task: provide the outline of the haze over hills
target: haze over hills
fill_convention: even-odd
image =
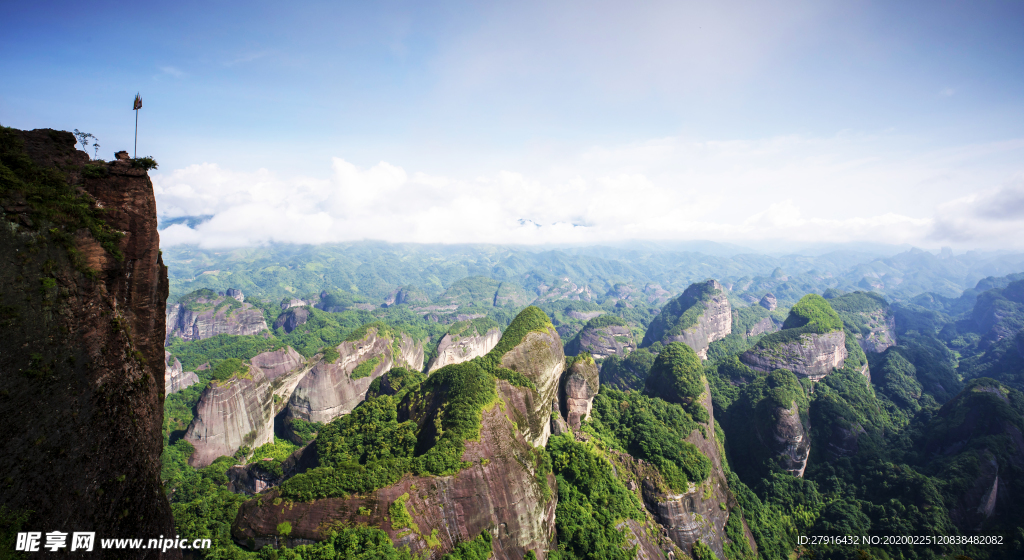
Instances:
[[[295,245],[284,244],[216,251],[178,245],[163,250],[169,266],[172,300],[199,288],[221,291],[234,286],[257,298],[273,301],[339,290],[367,303],[383,303],[390,293],[404,286],[414,286],[432,299],[441,296],[455,281],[468,277],[484,277],[518,286],[534,297],[540,297],[563,284],[571,283],[585,290],[570,298],[601,302],[621,283],[641,292],[652,284],[669,293],[679,293],[692,282],[715,277],[730,289],[731,297],[755,301],[770,290],[782,301],[792,303],[808,292],[873,290],[899,302],[927,291],[954,298],[987,276],[1001,276],[1024,269],[1024,253],[931,253],[914,248],[889,255],[872,252],[836,251],[811,256],[798,254],[775,256],[755,253],[721,254],[671,250],[640,243],[638,248],[581,247],[552,250],[516,246],[394,244],[366,241],[341,244]]]

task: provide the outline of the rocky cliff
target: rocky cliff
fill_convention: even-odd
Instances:
[[[582,421],[590,416],[594,397],[598,394],[600,386],[599,377],[599,371],[597,365],[591,356],[585,354],[571,360],[571,364],[562,376],[558,399],[563,417],[569,426],[574,430],[580,430]]]
[[[178,392],[194,384],[199,382],[198,375],[194,372],[184,372],[182,365],[178,359],[172,357],[170,353],[165,351],[165,396]]]
[[[705,282],[692,284],[677,298],[668,302],[651,323],[644,337],[643,346],[648,346],[658,341],[666,345],[672,342],[683,342],[695,350],[702,359],[707,359],[707,349],[710,342],[721,339],[729,335],[732,329],[732,310],[722,286],[717,280],[709,280]]]
[[[309,309],[302,307],[293,307],[282,313],[273,323],[273,328],[275,331],[279,328],[283,328],[286,333],[291,333],[297,327],[306,323],[310,315]]]
[[[75,137],[65,131],[0,129],[0,206],[5,212],[0,224],[0,318],[5,334],[0,340],[0,431],[6,434],[0,446],[0,500],[6,522],[24,515],[24,531],[94,531],[105,538],[154,538],[175,533],[170,507],[160,485],[161,426],[165,368],[163,345],[167,275],[161,259],[153,187],[145,171],[124,163],[89,162],[87,154],[75,150]],[[96,558],[158,558],[155,550],[94,552]]]
[[[222,381],[214,380],[204,390],[196,407],[196,413],[184,436],[196,449],[189,461],[192,466],[199,467],[207,466],[220,456],[230,456],[243,447],[254,449],[266,443],[273,442],[275,414],[279,411],[276,402],[286,402],[297,384],[308,372],[311,366],[292,347],[261,353],[250,360],[246,372]]]
[[[779,329],[779,325],[775,323],[771,317],[764,317],[748,329],[745,336],[751,337],[767,333],[777,332]]]
[[[841,329],[823,334],[807,333],[800,335],[797,340],[772,344],[775,340],[763,345],[759,345],[741,355],[741,361],[756,370],[768,372],[778,369],[786,369],[815,381],[822,379],[834,369],[842,367],[848,354],[845,343],[845,334]]]
[[[807,294],[791,310],[781,331],[767,335],[752,348],[740,356],[741,361],[753,369],[768,372],[778,369],[785,369],[815,381],[819,380],[838,368],[843,366],[848,355],[843,321],[827,300],[816,294]]]
[[[372,326],[359,339],[342,343],[336,347],[338,354],[337,359],[318,362],[297,385],[287,405],[289,416],[312,422],[325,423],[340,415],[349,413],[356,405],[363,401],[371,383],[393,367],[404,367],[420,371],[423,367],[424,352],[422,343],[415,343],[406,333],[393,333],[380,327]]]
[[[777,300],[775,296],[770,292],[763,296],[759,302],[759,305],[769,311],[774,311],[777,307]]]
[[[789,409],[777,406],[769,411],[767,422],[761,422],[756,426],[759,440],[769,451],[769,455],[776,458],[779,465],[793,476],[802,477],[806,467],[811,447],[811,442],[806,428],[802,422],[798,405],[794,402]]]
[[[196,448],[189,460],[190,466],[205,467],[221,456],[231,456],[242,447],[254,448],[273,441],[274,404],[269,382],[261,369],[250,365],[247,373],[236,376],[222,382],[213,380],[203,392],[196,407],[196,414],[183,437]]]
[[[553,326],[541,331],[532,331],[526,334],[519,343],[500,357],[500,366],[523,375],[534,384],[536,390],[524,390],[521,395],[526,422],[520,426],[528,442],[537,447],[544,447],[550,435],[551,426],[550,419],[552,404],[557,395],[560,378],[565,366],[565,357],[561,340]]]
[[[500,330],[496,325],[481,332],[475,331],[459,333],[453,330],[443,336],[438,345],[436,356],[432,357],[427,366],[428,374],[447,365],[461,363],[477,357],[482,357],[492,350],[497,344],[502,336]],[[456,324],[453,329],[461,325]]]
[[[896,329],[894,316],[886,310],[881,310],[868,313],[864,313],[863,318],[867,328],[867,332],[858,332],[854,334],[858,343],[866,353],[881,353],[891,347],[896,345],[895,335]]]
[[[691,484],[685,492],[674,492],[656,476],[648,476],[642,483],[642,493],[645,505],[655,518],[665,529],[672,540],[685,551],[691,551],[698,540],[710,547],[719,558],[725,558],[724,547],[726,540],[725,527],[730,515],[739,515],[738,502],[729,487],[722,464],[722,455],[715,435],[713,409],[707,380],[702,377],[704,390],[698,403],[707,413],[709,420],[703,423],[703,430],[693,430],[686,441],[694,445],[712,464],[710,477],[698,484]],[[756,544],[743,519],[744,535],[756,556]]]
[[[473,539],[484,530],[493,534],[492,548],[494,560],[521,560],[528,550],[535,550],[542,559],[554,538],[554,516],[556,501],[553,491],[554,479],[550,474],[538,480],[535,471],[535,455],[522,433],[514,429],[515,407],[496,404],[483,412],[479,440],[466,442],[462,460],[473,465],[452,476],[427,477],[405,476],[398,483],[361,495],[301,502],[281,500],[279,490],[274,489],[242,505],[232,529],[235,540],[257,550],[265,544],[296,544],[323,539],[334,524],[349,526],[366,524],[384,529],[397,547],[407,546],[413,554],[436,558],[452,549],[456,543]],[[412,522],[399,526],[390,518],[389,510],[401,499]],[[499,379],[498,390],[503,399],[522,391]],[[280,536],[279,526],[285,521],[291,525],[287,538]]]
[[[168,342],[175,337],[188,341],[206,339],[220,334],[241,335],[251,335],[267,330],[267,325],[261,310],[234,297],[218,295],[210,290],[203,289],[188,295],[181,302],[167,307],[166,316],[166,334],[165,338]]]
[[[597,318],[590,319],[580,332],[566,346],[566,353],[575,355],[585,352],[590,354],[596,359],[603,359],[613,355],[621,357],[636,349],[637,346],[631,331],[624,321],[614,316],[605,315]]]

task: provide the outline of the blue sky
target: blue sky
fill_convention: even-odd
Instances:
[[[164,233],[164,243],[200,243],[208,246],[375,238],[429,242],[600,243],[629,238],[748,241],[865,241],[992,249],[1024,247],[1024,2],[519,2],[209,3],[6,3],[0,14],[0,124],[22,128],[80,129],[97,135],[107,160],[116,149],[131,149],[134,118],[129,104],[137,90],[144,96],[138,151],[161,162],[153,176],[162,215],[211,214],[216,217],[194,230],[179,225]]]

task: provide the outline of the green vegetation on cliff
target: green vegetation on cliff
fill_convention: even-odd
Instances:
[[[661,311],[652,321],[643,341],[643,346],[649,346],[657,341],[663,341],[666,337],[679,336],[686,330],[696,325],[705,312],[707,303],[721,291],[715,287],[715,281],[710,280],[693,284],[689,287],[678,297],[665,304]]]
[[[650,462],[657,467],[671,488],[677,492],[686,492],[688,483],[699,484],[711,474],[711,461],[692,444],[686,441],[694,430],[704,431],[703,426],[679,405],[631,391],[626,392],[605,388],[595,398],[589,427],[609,446]]]
[[[554,328],[548,316],[540,308],[533,306],[528,306],[520,312],[502,334],[500,341],[485,357],[488,361],[500,362],[501,358],[509,351],[521,343],[530,332],[545,332]]]
[[[638,498],[623,485],[614,474],[611,464],[597,453],[592,444],[576,442],[567,434],[550,438],[547,449],[551,456],[558,489],[558,502],[555,516],[559,547],[548,556],[557,560],[572,560],[590,558],[601,558],[611,560],[630,560],[636,557],[636,549],[628,545],[623,531],[615,528],[619,521],[625,519],[644,520],[644,514]]]
[[[755,348],[761,350],[770,350],[780,346],[799,342],[802,335],[809,334],[823,334],[844,329],[843,321],[831,306],[827,300],[816,294],[808,294],[792,307],[789,314],[780,331],[766,335],[759,340]]]
[[[603,360],[600,372],[600,382],[602,387],[608,386],[622,390],[643,390],[646,380],[655,360],[655,354],[648,348],[641,348],[629,353],[624,359],[614,355]],[[657,343],[658,348],[660,351],[660,343]]]
[[[81,271],[88,272],[75,243],[75,234],[84,228],[108,252],[118,260],[122,260],[123,256],[117,244],[124,234],[110,227],[104,220],[105,209],[94,205],[89,196],[70,184],[68,173],[53,167],[44,167],[33,162],[25,152],[24,143],[15,129],[0,126],[0,206],[11,207],[24,205],[28,220],[22,220],[21,226],[43,232],[51,238],[54,243],[64,248],[73,264]],[[72,138],[68,132],[49,131],[55,147],[63,143],[57,140],[61,134]],[[73,141],[68,151],[75,153]]]
[[[673,342],[666,346],[658,355],[647,377],[645,392],[650,395],[683,405],[694,418],[701,422],[706,422],[709,418],[699,399],[704,392],[704,369],[701,359],[692,348],[682,342]]]
[[[827,300],[815,294],[809,294],[800,299],[798,303],[791,308],[790,313],[783,325],[783,329],[805,328],[805,332],[811,332],[822,334],[843,328],[842,321]]]
[[[390,394],[369,398],[347,415],[337,418],[320,430],[314,442],[320,466],[286,480],[281,487],[282,497],[302,501],[367,492],[395,483],[404,473],[443,475],[455,474],[470,464],[461,460],[465,441],[479,437],[482,408],[495,399],[494,378],[475,361],[443,367],[407,393],[401,401]],[[413,409],[412,414],[420,423],[409,420],[398,422],[399,407]]]

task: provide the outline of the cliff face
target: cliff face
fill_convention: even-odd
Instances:
[[[774,311],[777,307],[777,299],[773,294],[769,292],[759,301],[759,305],[760,305],[769,311]]]
[[[516,346],[507,352],[501,359],[501,366],[523,374],[535,384],[536,392],[527,390],[524,395],[527,421],[525,426],[521,426],[528,442],[537,447],[544,447],[550,435],[551,425],[550,420],[552,403],[557,395],[560,378],[565,366],[565,357],[561,340],[553,327],[544,332],[531,332]]]
[[[470,336],[454,336],[447,333],[440,341],[437,354],[429,363],[427,367],[429,373],[448,365],[460,363],[485,355],[496,346],[501,337],[500,329],[492,328],[482,335]]]
[[[13,515],[29,511],[24,527],[47,531],[92,531],[107,538],[150,538],[175,534],[171,511],[159,482],[165,365],[163,352],[164,308],[168,288],[166,270],[161,260],[153,188],[146,172],[123,164],[95,163],[86,170],[89,156],[74,149],[75,139],[70,133],[49,130],[21,131],[0,127],[0,203],[6,215],[0,224],[0,321],[6,333],[0,339],[0,431],[5,434],[0,455],[0,503]],[[119,552],[129,558],[158,558],[157,551]],[[99,551],[96,558],[115,556]]]
[[[659,340],[664,345],[674,342],[682,342],[693,348],[702,359],[706,359],[708,346],[712,342],[728,336],[732,329],[732,310],[721,284],[715,279],[706,282],[693,284],[677,298],[667,303],[652,322],[644,338],[643,345],[648,346]]]
[[[254,448],[273,441],[273,400],[266,377],[259,368],[250,366],[248,375],[251,379],[236,377],[224,382],[213,381],[203,392],[197,405],[197,412],[184,437],[195,447],[195,452],[188,461],[193,467],[205,467],[222,455],[232,455],[243,446]]]
[[[495,559],[522,559],[527,550],[535,550],[542,559],[554,538],[555,493],[553,476],[549,474],[541,483],[533,474],[534,452],[521,432],[514,429],[517,408],[510,402],[525,390],[498,380],[498,393],[507,404],[484,409],[480,440],[467,442],[462,459],[474,465],[453,476],[429,477],[406,476],[397,483],[362,496],[323,499],[310,502],[279,501],[276,489],[242,505],[232,530],[235,540],[258,548],[266,544],[286,543],[293,546],[307,540],[322,540],[333,524],[377,526],[386,531],[397,547],[407,546],[414,555],[427,554],[434,559],[451,550],[457,542],[470,540],[486,529],[494,536],[492,546]],[[406,508],[419,531],[392,527],[388,509],[401,495],[407,495]],[[291,524],[290,538],[279,537],[278,526],[286,520]],[[438,545],[432,549],[425,537],[437,538]]]
[[[574,361],[571,367],[563,374],[559,395],[559,401],[563,408],[564,417],[568,425],[578,431],[581,427],[582,420],[589,417],[592,409],[593,400],[599,391],[599,369],[592,358],[586,356]]]
[[[574,355],[583,352],[589,353],[596,359],[603,359],[613,355],[623,357],[637,347],[631,331],[627,326],[617,325],[607,325],[598,327],[585,326],[568,346],[567,351]]]
[[[779,325],[774,322],[771,317],[765,317],[752,326],[746,333],[746,336],[750,337],[760,335],[760,334],[776,332],[779,330]]]
[[[338,416],[348,413],[364,399],[371,383],[393,367],[405,367],[415,370],[422,370],[424,353],[422,344],[417,344],[406,334],[401,334],[397,350],[391,336],[378,336],[377,328],[370,328],[362,339],[343,343],[336,347],[340,357],[329,363],[321,361],[299,382],[291,396],[288,404],[289,416],[313,422],[326,423]],[[365,363],[365,371],[356,371],[357,367]]]
[[[759,439],[770,451],[771,455],[780,460],[780,466],[796,477],[802,477],[807,464],[811,444],[809,436],[801,420],[798,405],[794,403],[789,409],[778,407],[771,413],[774,422],[761,423],[756,427]]]
[[[284,403],[299,381],[310,370],[304,359],[292,348],[288,347],[277,351],[262,353],[251,359],[247,376],[236,377],[224,382],[214,381],[203,391],[196,408],[196,414],[184,437],[197,449],[190,459],[190,465],[197,467],[207,466],[220,456],[231,456],[244,445],[252,449],[273,441],[274,417],[278,411],[275,405],[275,396]]]
[[[236,298],[214,294],[209,297],[198,297],[189,305],[180,303],[168,306],[166,313],[166,341],[170,341],[174,336],[189,341],[210,338],[219,334],[242,335],[253,335],[268,329],[262,311],[248,303],[238,302]],[[226,300],[234,301],[236,305],[222,305]]]
[[[303,307],[297,307],[289,309],[283,313],[274,321],[273,326],[274,330],[284,327],[285,332],[290,333],[297,327],[307,322],[310,314],[309,310]]]
[[[172,359],[171,353],[165,351],[165,395],[173,394],[199,382],[198,375],[194,372],[184,372],[182,365],[177,358]]]
[[[862,314],[869,330],[868,334],[855,333],[856,340],[865,353],[881,353],[891,347],[896,345],[895,336],[895,317],[885,309],[873,312]]]
[[[832,331],[824,334],[807,333],[800,335],[797,341],[775,345],[770,348],[755,347],[741,355],[741,360],[753,369],[768,372],[778,369],[786,369],[817,382],[830,373],[835,368],[841,368],[848,356],[845,344],[845,333],[841,331]]]
[[[711,474],[708,479],[697,485],[692,484],[685,492],[677,494],[670,491],[666,484],[657,484],[657,477],[649,476],[642,484],[642,488],[645,506],[665,529],[672,540],[683,550],[691,551],[695,542],[700,541],[711,547],[719,558],[724,558],[725,525],[732,510],[739,504],[729,489],[722,465],[722,457],[715,436],[713,410],[709,388],[704,378],[704,391],[700,402],[709,415],[709,421],[703,425],[706,436],[696,429],[685,440],[697,447],[712,463]],[[749,546],[756,552],[756,547],[752,535],[746,530]],[[720,504],[726,504],[727,510],[721,509]]]

